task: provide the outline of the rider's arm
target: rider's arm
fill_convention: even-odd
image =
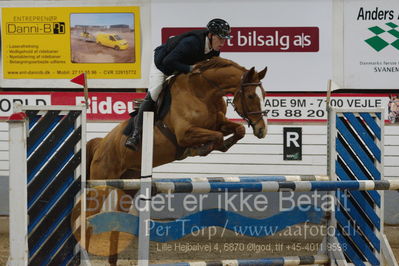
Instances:
[[[175,71],[182,73],[187,73],[191,70],[190,65],[183,63],[192,60],[188,60],[196,57],[200,54],[199,53],[203,54],[203,51],[201,51],[201,46],[198,41],[197,37],[191,36],[193,37],[188,37],[181,40],[177,46],[163,59],[163,65],[169,69],[173,69]]]

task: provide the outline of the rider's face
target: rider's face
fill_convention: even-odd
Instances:
[[[220,51],[220,49],[224,46],[226,39],[220,37],[216,35],[212,35],[211,38],[211,43],[212,49],[216,51]]]

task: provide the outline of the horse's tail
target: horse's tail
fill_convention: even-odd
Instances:
[[[89,181],[90,177],[90,168],[91,162],[93,158],[95,152],[98,146],[102,139],[103,138],[95,138],[90,140],[89,140],[86,145],[86,177]]]

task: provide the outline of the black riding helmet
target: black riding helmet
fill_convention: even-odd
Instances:
[[[213,34],[219,36],[220,38],[227,39],[231,39],[231,34],[230,36],[231,29],[229,25],[225,20],[217,18],[214,19],[213,19],[207,24],[207,28],[211,34]]]

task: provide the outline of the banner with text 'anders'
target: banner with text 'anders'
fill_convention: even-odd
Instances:
[[[4,79],[69,79],[83,72],[87,73],[90,79],[141,79],[140,24],[140,11],[138,6],[104,6],[102,7],[36,7],[14,8],[2,8],[2,43],[3,73]]]
[[[395,0],[379,0],[349,1],[345,1],[343,10],[344,14],[344,54],[343,58],[344,62],[344,87],[349,88],[384,89],[399,89],[399,1]]]

